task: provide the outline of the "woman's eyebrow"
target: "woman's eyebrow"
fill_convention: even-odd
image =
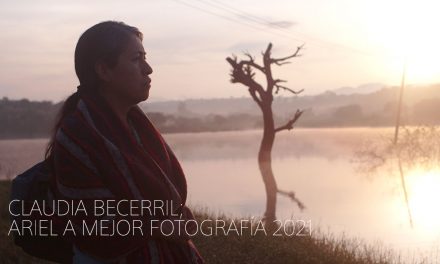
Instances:
[[[137,51],[132,53],[134,54],[132,55],[144,55],[145,57],[146,53],[145,51]]]

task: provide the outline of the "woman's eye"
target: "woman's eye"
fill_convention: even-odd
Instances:
[[[134,58],[133,61],[143,60],[144,62],[146,59],[146,57],[144,56],[138,56]]]

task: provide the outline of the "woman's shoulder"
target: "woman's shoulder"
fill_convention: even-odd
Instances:
[[[64,131],[78,131],[84,130],[84,126],[85,124],[83,119],[79,114],[77,110],[73,112],[66,115],[60,120],[60,124],[59,129],[60,129]]]
[[[96,141],[96,131],[94,131],[93,125],[90,125],[79,109],[72,112],[65,115],[60,121],[60,125],[56,133],[57,135],[57,139],[60,139],[60,137],[66,138],[72,140],[76,142],[82,142],[86,143],[91,144]]]

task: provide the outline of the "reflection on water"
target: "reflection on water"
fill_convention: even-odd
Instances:
[[[25,139],[23,140],[0,140],[0,179],[11,179],[31,166],[44,158],[44,153],[48,140],[46,139]]]
[[[412,170],[407,174],[406,178],[409,184],[409,206],[412,213],[415,225],[425,232],[427,235],[431,235],[434,230],[440,230],[440,210],[438,210],[438,202],[440,202],[440,169],[438,168],[427,171],[422,168],[417,168]]]
[[[277,134],[274,147],[273,156],[275,158],[293,157],[298,158],[309,156],[319,156],[324,158],[331,159],[352,154],[352,147],[365,138],[375,139],[391,133],[392,129],[382,128],[347,128],[345,129],[297,129],[290,132],[286,131]],[[187,160],[226,159],[255,158],[258,150],[262,135],[262,131],[254,130],[256,131],[234,132],[221,132],[190,134],[170,134],[165,136],[167,140],[179,156]]]
[[[405,176],[407,181],[411,209],[414,220],[414,229],[410,228],[397,168],[380,170],[374,177],[367,177],[358,173],[351,162],[355,148],[367,139],[374,140],[386,134],[392,134],[393,129],[358,129],[300,129],[289,132],[285,131],[277,135],[273,153],[273,168],[279,187],[285,190],[293,190],[301,201],[308,207],[303,213],[287,198],[278,196],[277,217],[286,219],[292,217],[312,221],[312,229],[317,227],[337,233],[344,232],[352,237],[357,236],[371,242],[380,240],[386,245],[405,252],[419,250],[424,252],[434,249],[435,255],[440,238],[440,212],[436,203],[440,201],[440,169],[428,172],[418,169],[407,172]],[[256,158],[262,131],[241,132],[200,133],[196,134],[170,134],[165,136],[181,161],[188,178],[190,204],[209,207],[213,212],[220,211],[233,215],[248,215],[261,216],[264,211],[265,199],[264,188],[258,168]],[[42,157],[45,140],[28,140],[24,141],[0,141],[0,169],[9,166],[10,170],[21,171]]]
[[[396,167],[385,167],[374,175],[359,174],[354,164],[350,162],[357,147],[367,141],[373,141],[392,134],[393,129],[302,129],[277,135],[276,142],[273,152],[273,168],[279,186],[286,190],[294,190],[296,194],[308,207],[303,213],[287,198],[279,196],[277,208],[279,218],[288,218],[311,219],[315,226],[335,232],[344,232],[352,236],[357,236],[371,242],[379,240],[385,244],[402,252],[403,257],[408,250],[429,254],[436,252],[440,237],[440,213],[434,212],[440,191],[440,175],[430,173],[425,177],[418,177],[411,172],[406,176],[414,222],[414,229],[410,228],[408,216],[396,163]],[[188,177],[190,192],[189,198],[192,204],[206,205],[210,208],[236,215],[263,215],[265,202],[264,187],[258,170],[256,158],[262,131],[248,131],[237,133],[206,133],[198,135],[171,135],[167,137],[174,147],[183,164]]]

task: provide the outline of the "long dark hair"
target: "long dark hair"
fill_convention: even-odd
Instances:
[[[67,98],[61,108],[57,116],[53,129],[51,138],[46,149],[45,156],[46,160],[51,159],[55,136],[64,118],[74,111],[82,93],[97,93],[97,88],[99,84],[100,80],[95,70],[95,62],[102,61],[110,67],[116,66],[119,57],[131,36],[135,36],[142,40],[144,35],[135,27],[127,25],[122,22],[110,21],[106,21],[97,24],[88,29],[82,34],[77,43],[75,51],[75,71],[80,83],[76,91]]]

